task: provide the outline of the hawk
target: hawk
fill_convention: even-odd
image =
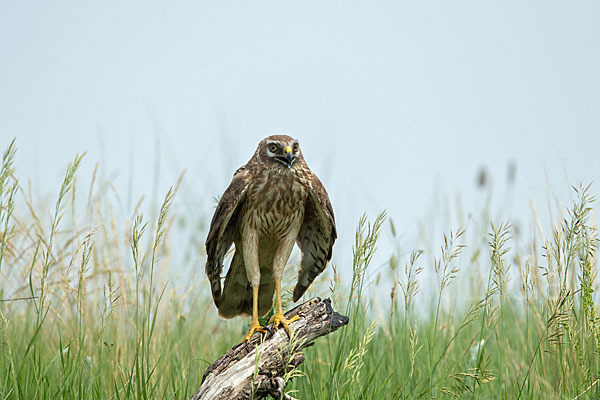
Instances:
[[[232,318],[239,315],[252,315],[249,331],[241,341],[246,341],[256,332],[265,332],[266,328],[259,324],[258,317],[263,316],[271,309],[274,292],[276,296],[276,312],[270,320],[276,329],[281,324],[290,335],[289,324],[296,320],[297,316],[289,320],[284,317],[281,304],[281,280],[286,264],[296,242],[302,253],[297,283],[293,293],[294,302],[300,298],[317,276],[325,269],[327,262],[331,259],[332,247],[337,236],[333,210],[327,192],[318,178],[309,168],[304,159],[297,140],[285,135],[273,135],[262,140],[249,162],[236,171],[230,184],[222,196],[214,213],[206,242],[207,257],[206,272],[211,285],[213,299],[220,315],[225,318]],[[234,243],[235,251],[222,287],[221,277],[224,257]]]

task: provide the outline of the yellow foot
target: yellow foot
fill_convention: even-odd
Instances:
[[[287,320],[283,314],[275,314],[270,318],[269,323],[273,323],[273,328],[276,329],[281,324],[284,328],[288,334],[288,335],[291,339],[291,330],[289,326],[292,322],[299,320],[301,318],[297,315],[293,316],[291,319]]]
[[[267,329],[261,325],[258,321],[252,321],[248,332],[243,338],[241,342],[242,343],[249,341],[252,336],[255,332],[259,332],[263,333],[267,332]]]

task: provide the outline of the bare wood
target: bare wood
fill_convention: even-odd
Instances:
[[[280,399],[285,383],[285,375],[304,361],[303,348],[310,346],[315,339],[335,331],[349,322],[348,317],[339,314],[333,310],[330,299],[321,299],[316,297],[287,312],[285,316],[289,319],[296,315],[300,316],[299,320],[290,324],[293,332],[292,346],[285,330],[280,328],[271,335],[254,334],[247,347],[242,344],[236,346],[217,360],[205,371],[200,388],[190,400],[213,399],[261,399],[268,395]],[[290,395],[284,397],[291,399]]]

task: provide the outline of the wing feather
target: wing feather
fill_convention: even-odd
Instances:
[[[209,232],[206,242],[207,259],[205,269],[211,285],[211,289],[214,302],[218,308],[221,295],[221,275],[223,267],[223,260],[227,252],[230,248],[234,240],[236,222],[239,216],[240,211],[244,202],[249,183],[247,170],[242,166],[235,173],[232,181],[222,196],[219,202],[211,221]]]
[[[337,237],[334,214],[327,192],[318,178],[311,173],[311,187],[305,203],[304,218],[297,239],[297,243],[302,252],[302,256],[298,276],[298,281],[293,294],[293,300],[297,301],[304,293],[317,276],[323,271],[331,258],[333,245]]]

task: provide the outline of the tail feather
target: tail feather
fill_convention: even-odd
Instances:
[[[225,279],[222,293],[216,303],[219,311],[219,315],[224,318],[232,318],[239,315],[252,315],[252,288],[248,280],[243,259],[241,252],[236,251],[233,257],[229,270]],[[268,313],[272,306],[274,291],[275,287],[271,269],[261,268],[261,282],[259,287],[258,306],[258,315],[262,316]]]
[[[223,289],[217,305],[220,316],[227,318],[232,318],[241,314],[248,314],[251,312],[252,298],[252,291],[248,281],[242,256],[237,250],[234,255],[228,272],[225,279]],[[248,312],[247,299],[250,298],[250,309]]]

